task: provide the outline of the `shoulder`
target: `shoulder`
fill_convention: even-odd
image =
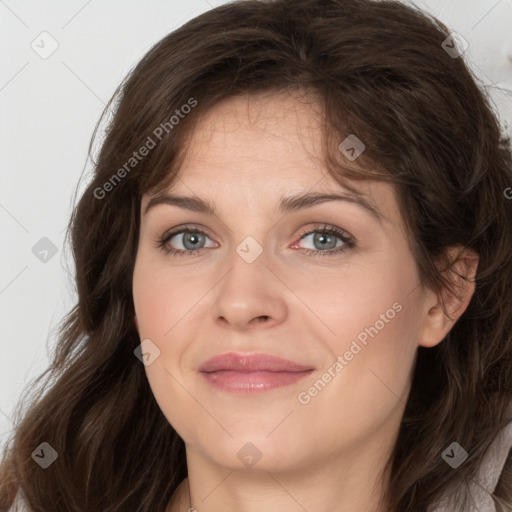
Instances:
[[[7,509],[7,512],[33,512],[27,501],[24,496],[22,491],[20,489],[15,497],[14,501],[9,509]]]
[[[507,460],[511,453],[512,445],[512,403],[508,415],[510,422],[500,431],[483,459],[477,475],[476,482],[470,483],[469,488],[474,508],[462,512],[478,512],[482,511],[495,512],[495,507],[493,501],[490,496],[495,490]],[[449,496],[445,496],[442,502],[443,505],[430,510],[430,512],[451,512],[453,505]]]

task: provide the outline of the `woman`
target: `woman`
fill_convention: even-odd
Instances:
[[[13,502],[36,511],[262,511],[504,511],[512,508],[512,362],[512,203],[505,192],[512,184],[512,154],[486,98],[466,66],[455,38],[443,24],[397,1],[347,0],[244,0],[222,6],[193,19],[152,47],[116,93],[116,107],[91,180],[71,219],[70,233],[77,274],[78,303],[65,320],[46,390],[34,400],[15,431],[1,467],[0,506],[14,510]]]

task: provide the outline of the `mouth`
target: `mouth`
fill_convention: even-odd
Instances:
[[[223,391],[242,394],[262,392],[291,385],[311,374],[314,370],[313,367],[266,354],[244,354],[229,353],[216,356],[205,362],[199,369],[200,373],[212,387]]]

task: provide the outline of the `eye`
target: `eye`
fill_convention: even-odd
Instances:
[[[324,224],[325,225],[315,225],[313,230],[309,229],[306,233],[301,235],[300,240],[304,240],[309,238],[314,248],[305,250],[304,254],[308,256],[315,255],[334,255],[355,247],[355,239],[342,229]],[[297,242],[292,247],[297,247]],[[337,243],[341,240],[341,244]],[[321,247],[320,251],[317,247]]]
[[[197,255],[202,248],[204,248],[204,238],[208,236],[204,231],[194,226],[187,226],[174,230],[173,232],[166,234],[157,241],[157,248],[160,248],[165,254],[178,255]],[[174,237],[179,241],[181,237],[181,242],[177,242],[184,248],[173,249],[175,248],[169,248],[170,243]]]

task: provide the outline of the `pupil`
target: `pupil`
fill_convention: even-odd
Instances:
[[[333,239],[334,238],[330,236],[332,235],[323,234],[319,234],[321,235],[316,235],[314,240],[316,244],[316,242],[320,242],[320,244],[323,244],[330,239]],[[332,244],[332,240],[331,241],[331,246]],[[329,248],[333,248],[334,246],[333,247],[329,247]],[[335,244],[335,239],[334,242]],[[325,249],[325,244],[324,247]]]
[[[186,244],[189,242],[192,242],[192,247],[188,247],[186,248],[190,248],[194,249],[194,243],[195,243],[199,240],[197,240],[201,235],[198,233],[188,233],[185,238],[184,241],[184,245],[187,246]],[[195,242],[194,240],[195,238]]]

